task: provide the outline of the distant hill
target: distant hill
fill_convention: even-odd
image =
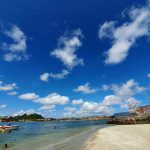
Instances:
[[[43,119],[45,118],[41,115],[35,113],[33,114],[25,114],[12,117],[12,116],[8,118],[6,118],[10,121],[22,121],[20,120],[25,121],[35,121],[39,119]]]

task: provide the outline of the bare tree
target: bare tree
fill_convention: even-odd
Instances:
[[[136,115],[139,115],[139,110],[138,112],[139,108],[139,104],[136,102],[134,102],[130,101],[129,97],[126,101],[128,108],[128,110],[130,114],[130,119],[134,121],[135,124],[137,124],[135,118],[132,116]]]

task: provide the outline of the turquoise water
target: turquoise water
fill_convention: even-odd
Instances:
[[[91,134],[98,128],[106,126],[105,121],[75,121],[73,122],[28,122],[16,123],[20,126],[19,130],[13,131],[10,133],[0,134],[0,149],[4,149],[4,144],[7,143],[10,147],[6,149],[11,150],[76,150],[80,149],[84,142],[89,136]]]

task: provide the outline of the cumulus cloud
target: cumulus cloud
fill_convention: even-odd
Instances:
[[[64,111],[65,110],[69,112],[74,113],[76,112],[76,108],[70,107],[65,107]]]
[[[15,91],[11,91],[13,92],[9,92],[6,94],[11,95],[15,95],[19,94]]]
[[[102,85],[101,90],[106,91],[110,89],[110,86],[108,85]]]
[[[6,84],[2,82],[4,81],[0,81],[0,91],[11,91],[17,88],[17,84],[16,83]]]
[[[78,99],[80,100],[73,100],[72,103],[74,105],[79,105],[83,104],[84,100],[82,99]]]
[[[0,105],[0,110],[2,108],[6,108],[8,106],[4,104],[5,105]]]
[[[38,103],[42,105],[38,110],[40,111],[36,113],[39,113],[45,116],[45,114],[48,114],[46,113],[51,112],[55,110],[56,105],[65,105],[69,103],[69,97],[60,95],[57,93],[52,93],[44,97],[40,97],[40,96],[34,93],[25,93],[27,94],[23,94],[19,96],[20,99],[25,100],[29,100],[35,103]],[[21,113],[24,113],[24,111],[21,111]]]
[[[45,73],[40,76],[40,80],[45,81],[43,82],[47,82],[49,78],[49,73]]]
[[[134,105],[139,105],[140,103],[141,102],[134,97],[135,96],[140,93],[144,91],[146,88],[142,86],[140,86],[138,82],[137,83],[134,79],[130,79],[132,80],[129,80],[124,83],[120,84],[116,84],[108,85],[109,89],[114,93],[112,95],[108,95],[104,97],[101,101],[97,102],[94,102],[84,101],[81,105],[79,109],[79,110],[76,111],[75,114],[90,115],[98,114],[109,115],[113,114],[115,110],[113,106],[120,106],[120,108],[124,108],[129,109],[129,106]]]
[[[138,82],[137,83],[134,79],[130,79],[132,80],[129,80],[124,83],[120,84],[116,84],[110,85],[111,88],[109,89],[113,91],[113,95],[111,95],[105,96],[101,104],[105,106],[109,106],[118,105],[122,108],[127,108],[128,105],[132,103],[133,105],[136,104],[140,104],[140,101],[133,97],[134,96],[144,91],[145,89],[146,91],[146,88],[142,86],[140,86]]]
[[[83,59],[79,58],[78,57],[76,53],[76,52],[82,45],[81,38],[82,40],[83,35],[80,29],[78,29],[74,31],[70,34],[72,35],[66,35],[59,38],[58,47],[58,48],[53,50],[50,54],[58,59],[68,68],[71,69],[76,66],[78,65],[82,65],[84,64]]]
[[[146,88],[142,86],[140,86],[138,82],[137,83],[134,79],[130,79],[132,80],[129,80],[124,83],[119,84],[115,84],[107,85],[108,86],[110,91],[114,93],[113,94],[105,96],[102,100],[95,102],[94,101],[92,102],[81,99],[76,100],[72,100],[71,104],[75,106],[76,104],[77,108],[72,107],[68,107],[68,106],[63,109],[66,111],[63,116],[76,116],[95,115],[112,115],[114,112],[115,111],[114,106],[120,106],[120,108],[129,108],[129,104],[131,105],[140,104],[140,101],[135,98],[136,95],[143,92]],[[23,94],[23,98],[26,99],[31,100],[36,103],[43,105],[38,109],[43,112],[46,111],[51,112],[56,109],[55,108],[56,105],[66,105],[68,104],[70,100],[69,97],[60,95],[61,94],[56,93],[52,93],[44,97],[40,97],[34,93],[27,93],[27,95],[25,94]],[[89,88],[88,87],[88,92],[86,91],[88,94],[90,89],[91,92],[91,88]]]
[[[71,117],[76,116],[77,112],[77,109],[72,107],[65,107],[64,109],[66,112],[62,115],[65,117]]]
[[[94,102],[84,102],[82,106],[81,105],[81,110],[86,112],[89,111],[87,112],[92,112],[96,110],[97,110],[98,106],[98,103]]]
[[[69,73],[70,72],[66,70],[62,70],[62,72],[57,74],[51,73],[45,73],[40,76],[40,79],[43,81],[47,82],[48,81],[50,77],[56,79],[62,79],[66,77]]]
[[[5,52],[3,56],[4,60],[9,62],[14,61],[19,61],[24,59],[28,59],[29,57],[26,52],[27,46],[26,41],[27,39],[25,34],[19,27],[15,25],[11,25],[10,28],[11,29],[6,29],[3,27],[2,26],[1,33],[2,33],[6,36],[12,39],[13,41],[13,43],[10,43],[2,42],[1,47],[4,51]]]
[[[114,109],[110,106],[107,106],[97,102],[93,102],[85,101],[80,105],[79,109],[72,107],[65,107],[64,111],[65,110],[68,111],[64,113],[64,116],[70,117],[73,116],[84,116],[99,115],[112,115],[114,113]]]
[[[113,32],[115,29],[115,23],[117,22],[113,21],[109,21],[111,22],[106,22],[102,25],[100,25],[99,33],[99,37],[100,39],[107,38],[111,38],[113,36]]]
[[[105,106],[108,106],[117,105],[122,103],[122,99],[118,96],[114,95],[107,95],[109,96],[105,96],[103,102],[102,100],[102,104]]]
[[[51,73],[50,72],[49,77],[51,77],[55,79],[62,79],[70,73],[66,70],[62,70],[62,72],[58,74],[55,74]]]
[[[55,109],[55,105],[50,105],[48,106],[42,106],[38,109],[42,111],[48,110],[52,110]]]
[[[98,89],[92,88],[90,87],[90,83],[86,83],[85,85],[81,85],[77,87],[77,88],[72,91],[77,92],[81,92],[87,94],[95,93],[97,90]]]
[[[8,62],[14,61],[27,60],[29,58],[28,55],[24,54],[25,55],[20,54],[8,53],[7,53],[3,55],[3,59]]]
[[[69,101],[69,97],[65,96],[62,96],[57,93],[51,93],[53,94],[49,94],[48,96],[41,98],[37,98],[39,99],[34,100],[34,102],[39,103],[45,105],[49,105],[47,106],[52,105],[64,105],[68,103]]]
[[[150,74],[148,74],[147,77],[150,78]]]
[[[145,89],[145,87],[140,86],[139,83],[138,83],[133,79],[129,80],[127,82],[120,85],[114,84],[113,86],[112,84],[112,89],[115,94],[115,95],[120,96],[124,98],[128,98],[136,94],[143,92]]]
[[[129,109],[134,107],[135,106],[139,106],[140,105],[140,101],[133,97],[131,97],[125,101],[127,102],[125,104],[124,102],[121,106],[121,108],[124,108]]]
[[[128,55],[130,48],[136,43],[137,39],[138,39],[145,36],[149,36],[150,34],[150,19],[149,21],[150,15],[150,7],[149,5],[138,8],[134,7],[133,7],[127,12],[129,16],[130,21],[129,22],[125,22],[121,25],[116,27],[116,22],[112,21],[108,22],[106,22],[102,25],[100,25],[99,34],[99,38],[101,39],[106,38],[110,38],[112,41],[112,47],[107,51],[106,55],[107,57],[105,61],[106,64],[117,64],[125,60]]]
[[[100,104],[102,103],[92,102],[84,102],[79,111],[81,114],[89,114],[87,115],[92,114],[90,115],[94,114],[98,114],[109,115],[113,114],[114,110],[112,107],[110,107]]]
[[[27,94],[23,94],[19,96],[20,99],[27,100],[34,100],[40,97],[34,93],[25,93]]]

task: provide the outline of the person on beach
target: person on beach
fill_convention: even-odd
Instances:
[[[5,144],[4,147],[5,149],[9,148],[8,144]]]

